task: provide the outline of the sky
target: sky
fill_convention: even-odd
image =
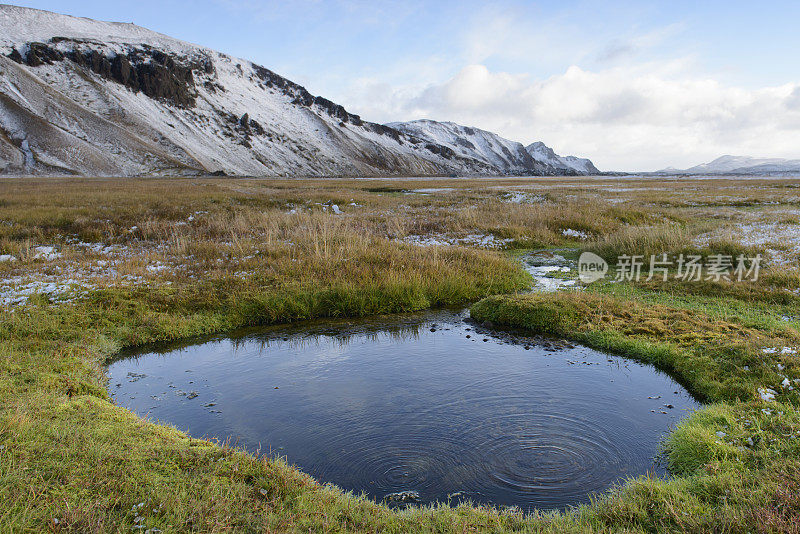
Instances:
[[[800,15],[800,1],[631,1],[313,0],[229,0],[108,2],[103,0],[13,2],[13,4],[104,20],[128,22],[259,63],[374,122],[404,121],[422,118],[451,121],[488,130],[525,144],[542,140],[559,153],[590,157],[601,170],[644,171],[669,167],[685,168],[727,154],[766,157],[800,158],[800,37],[796,28]]]

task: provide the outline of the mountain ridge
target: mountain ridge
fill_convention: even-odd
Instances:
[[[413,120],[415,121],[389,123],[386,125],[411,136],[422,139],[429,144],[444,147],[449,154],[474,159],[500,170],[502,174],[524,174],[529,173],[545,175],[558,174],[557,170],[549,165],[533,158],[521,143],[509,140],[491,132],[470,126],[465,126],[452,122],[443,122],[426,119]]]
[[[723,155],[707,163],[700,164],[686,169],[676,169],[671,167],[656,172],[661,173],[700,174],[741,174],[745,175],[767,173],[795,173],[800,172],[800,159],[766,158],[759,158],[748,156]]]
[[[486,152],[457,150],[402,128],[368,122],[326,98],[312,95],[303,87],[262,66],[127,23],[105,22],[8,5],[0,5],[0,175],[108,175],[201,174],[279,176],[469,175],[524,174],[569,174],[573,172],[535,160],[518,142],[496,141],[512,153],[512,158],[492,157]]]

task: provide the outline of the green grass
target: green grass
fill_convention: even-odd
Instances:
[[[716,284],[710,284],[708,289],[704,290],[702,284],[689,283],[685,284],[668,285],[662,284],[657,288],[647,285],[615,284],[593,285],[592,290],[626,299],[678,308],[702,313],[711,317],[733,321],[749,327],[764,330],[800,331],[800,319],[797,315],[800,304],[800,296],[781,290],[759,290],[750,287],[747,295],[734,286],[724,295],[720,295]],[[729,293],[738,291],[738,298]]]
[[[480,506],[414,508],[399,512],[316,482],[280,460],[257,458],[231,446],[192,438],[172,428],[143,420],[110,402],[103,369],[106,362],[124,347],[319,317],[349,317],[411,311],[466,302],[527,288],[530,280],[513,260],[501,253],[463,248],[424,249],[396,241],[408,235],[489,233],[514,240],[514,246],[578,246],[609,253],[650,247],[656,253],[695,247],[693,238],[751,215],[770,220],[787,216],[779,210],[794,203],[784,181],[752,181],[750,190],[730,199],[738,184],[724,180],[658,182],[670,192],[648,190],[644,181],[602,182],[615,186],[633,186],[630,192],[605,192],[582,178],[392,182],[339,180],[4,180],[0,189],[0,254],[15,254],[19,262],[0,264],[2,277],[86,273],[108,257],[79,248],[76,239],[123,247],[129,253],[115,265],[116,274],[93,279],[96,287],[83,300],[59,304],[40,294],[24,306],[0,311],[0,531],[129,532],[156,528],[168,532],[797,532],[800,513],[800,418],[797,394],[776,386],[783,375],[799,377],[798,356],[761,353],[762,346],[798,346],[798,270],[773,268],[756,284],[593,284],[588,291],[541,296],[493,296],[474,305],[475,317],[558,336],[654,364],[671,374],[709,404],[681,424],[667,439],[664,451],[676,478],[630,480],[569,513],[523,513]],[[529,188],[545,192],[543,202],[519,205],[498,200],[502,191]],[[55,244],[64,255],[51,263],[35,259],[34,246]],[[405,195],[402,190],[446,186],[454,191],[440,195]],[[763,403],[756,392],[765,385],[779,390],[778,403]],[[569,241],[561,232],[567,228],[590,233],[588,242]],[[343,217],[323,211],[323,203],[343,207]],[[160,263],[170,267],[162,272],[147,269]],[[735,243],[720,250],[741,250]]]
[[[144,421],[109,402],[101,367],[114,353],[127,346],[231,330],[237,327],[330,316],[357,316],[415,310],[468,301],[480,295],[526,287],[527,278],[514,264],[500,258],[484,266],[473,257],[471,262],[442,273],[441,279],[419,284],[408,278],[405,283],[345,284],[313,290],[258,291],[243,282],[211,281],[205,287],[161,290],[103,290],[75,304],[55,307],[43,301],[0,316],[0,369],[0,398],[4,399],[0,412],[0,522],[7,531],[38,531],[58,519],[58,529],[80,531],[130,530],[142,516],[141,524],[166,530],[218,531],[232,528],[256,531],[271,528],[279,531],[334,528],[369,530],[376,523],[404,532],[413,522],[376,505],[321,486],[281,462],[255,458],[239,451],[187,437],[183,433]],[[495,524],[502,520],[499,515],[471,511],[465,515]],[[439,521],[433,512],[426,512],[425,521]],[[147,504],[141,509],[130,509],[141,501]]]
[[[649,531],[796,532],[800,523],[800,495],[796,478],[800,471],[800,397],[796,392],[780,386],[784,377],[800,378],[800,363],[796,354],[764,354],[763,347],[800,346],[800,335],[793,325],[778,318],[783,309],[769,310],[770,302],[741,301],[725,293],[724,287],[717,287],[717,297],[659,292],[656,287],[645,288],[611,283],[589,291],[543,295],[493,296],[476,303],[471,310],[474,318],[503,326],[524,328],[534,332],[568,338],[588,346],[649,363],[669,373],[709,405],[691,415],[666,438],[665,455],[675,480],[638,479],[615,491],[586,512],[590,524],[600,520],[610,527]],[[764,402],[757,391],[765,386],[777,390],[777,402]]]

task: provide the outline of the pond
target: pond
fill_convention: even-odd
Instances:
[[[494,333],[468,321],[466,312],[441,311],[358,321],[329,321],[243,332],[230,337],[201,340],[190,346],[152,348],[128,354],[109,365],[109,387],[117,403],[146,418],[171,424],[193,436],[227,440],[251,450],[283,457],[319,480],[392,504],[468,501],[529,509],[559,509],[589,501],[589,496],[627,478],[650,473],[667,474],[657,458],[661,439],[669,428],[699,404],[673,379],[652,367],[560,341]]]

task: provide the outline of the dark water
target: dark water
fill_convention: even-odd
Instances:
[[[168,422],[196,437],[233,438],[241,447],[281,455],[319,480],[380,499],[393,492],[417,491],[421,502],[469,500],[524,508],[560,508],[588,501],[590,493],[603,491],[622,478],[663,471],[655,460],[663,433],[697,404],[673,379],[651,367],[581,347],[492,336],[463,321],[461,314],[443,312],[363,322],[306,323],[301,329],[280,328],[202,342],[193,346],[132,355],[109,366],[110,388],[117,403],[151,419]]]

